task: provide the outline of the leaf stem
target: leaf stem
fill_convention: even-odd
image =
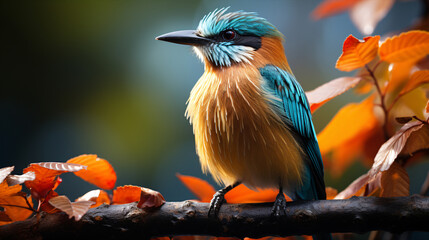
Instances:
[[[29,210],[33,212],[37,212],[37,211],[30,207],[16,205],[10,204],[0,204],[0,206],[3,206],[1,207],[5,206],[14,207],[21,208]]]
[[[383,127],[384,135],[386,140],[389,139],[388,128],[388,111],[385,104],[385,96],[383,92],[382,92],[378,82],[374,74],[374,71],[370,69],[368,65],[366,63],[365,67],[373,80],[375,86],[378,93],[380,97],[381,102],[380,107],[381,107],[383,111],[385,116],[384,121]],[[374,69],[378,66],[378,63]]]
[[[428,122],[423,120],[416,116],[411,117],[419,121],[423,124],[429,124]]]
[[[24,199],[29,208],[31,208],[33,212],[37,212],[39,211],[36,211],[33,207],[29,202],[26,196],[21,195]]]

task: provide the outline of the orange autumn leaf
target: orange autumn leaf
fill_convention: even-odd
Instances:
[[[373,107],[374,107],[373,101],[374,97],[370,97],[359,103],[352,103],[345,106],[333,117],[331,121],[318,135],[319,143],[322,154],[334,149],[339,146],[344,142],[353,139],[363,131],[369,128],[369,123],[374,121]]]
[[[7,198],[0,198],[0,206],[4,209],[4,213],[12,220],[9,222],[5,222],[5,224],[17,221],[22,221],[28,218],[33,212],[33,210],[28,209],[33,207],[32,203],[31,196],[27,197],[23,195],[12,195],[14,196],[10,196]],[[0,225],[2,225],[1,222]]]
[[[391,38],[386,39],[381,45],[379,49],[379,53],[381,60],[394,63],[406,61],[417,60],[422,58],[429,54],[429,32],[423,31],[415,30],[400,34],[399,36],[395,36]]]
[[[317,7],[312,13],[313,18],[318,19],[324,18],[344,11],[349,9],[357,3],[363,0],[326,0],[317,6]]]
[[[318,135],[319,145],[322,155],[326,155],[332,151],[334,156],[332,167],[337,168],[337,176],[351,163],[350,161],[357,155],[362,153],[361,146],[363,146],[369,136],[371,136],[376,132],[374,131],[379,124],[377,119],[373,112],[374,105],[373,101],[375,97],[371,96],[360,103],[352,103],[345,106],[333,117],[331,121]]]
[[[406,144],[408,139],[413,132],[417,131],[425,125],[418,121],[413,121],[415,122],[410,122],[406,124],[387,141],[381,146],[374,160],[374,163],[372,167],[369,172],[370,177],[373,178],[380,172],[388,170]]]
[[[30,189],[32,196],[37,199],[44,199],[48,193],[50,191],[54,188],[57,182],[57,176],[65,172],[65,171],[54,170],[43,167],[38,164],[29,164],[31,165],[23,170],[24,173],[30,172],[34,172],[36,176],[35,180],[31,181],[26,181],[25,184],[28,189]]]
[[[49,203],[49,200],[52,198],[59,196],[59,194],[53,190],[51,191],[49,191],[47,195],[43,201],[42,200],[40,207],[39,205],[39,210],[49,213],[55,213],[61,211],[57,209]]]
[[[273,202],[278,194],[278,190],[266,189],[255,191],[248,188],[245,185],[241,184],[240,185],[231,190],[226,194],[225,193],[225,198],[228,203],[250,203],[269,202]],[[178,177],[192,193],[197,196],[200,201],[205,202],[210,202],[216,192],[213,186],[207,182],[203,180],[196,177],[188,176],[177,174]],[[286,194],[285,196],[289,202],[291,200]]]
[[[410,192],[410,186],[408,173],[406,171],[401,165],[397,163],[393,163],[390,168],[386,171],[382,173],[381,180],[381,190],[380,197],[394,197],[409,196]]]
[[[337,196],[338,192],[337,190],[331,187],[326,187],[325,191],[326,193],[326,198],[327,200],[331,200],[335,198]]]
[[[240,185],[236,187],[230,191],[226,194],[225,195],[225,200],[229,203],[253,203],[270,202],[274,202],[278,193],[278,190],[272,189],[260,189],[256,191],[250,189],[241,183]],[[288,202],[292,200],[286,195],[285,196]]]
[[[213,186],[208,183],[208,182],[193,176],[187,176],[179,174],[175,174],[183,184],[201,201],[204,202],[210,202],[214,195],[216,191],[215,190]]]
[[[90,207],[93,208],[100,206],[102,204],[110,204],[110,198],[108,194],[104,190],[96,189],[98,190],[93,190],[88,192],[82,196],[75,200],[75,202],[82,201],[91,201],[96,203]]]
[[[411,73],[412,68],[416,65],[416,61],[412,60],[411,61],[407,61],[394,63],[391,64],[390,77],[388,84],[385,90],[388,93],[395,91],[399,91],[398,89],[403,87],[404,84],[407,83]]]
[[[313,90],[306,93],[310,106],[312,113],[321,106],[333,98],[341,94],[354,87],[361,81],[361,77],[341,77],[333,80],[320,86]]]
[[[33,212],[33,211],[27,208],[32,208],[32,202],[30,196],[28,199],[25,195],[25,193],[21,192],[23,186],[19,185],[9,186],[5,180],[0,185],[0,207],[4,208],[4,212],[12,221],[3,223],[6,224],[15,221],[19,221],[27,219]]]
[[[425,108],[425,113],[429,113],[429,101],[428,101]]]
[[[423,84],[429,83],[429,70],[420,70],[422,71],[417,71],[412,74],[409,81],[406,84],[402,90],[399,95],[403,95],[413,90]]]
[[[115,185],[117,178],[116,174],[111,164],[107,161],[103,159],[99,158],[94,154],[84,154],[77,157],[71,159],[66,162],[69,163],[74,163],[83,165],[88,167],[83,170],[73,173],[77,176],[101,188],[106,189],[113,189]]]
[[[8,215],[5,212],[1,211],[0,212],[0,226],[8,224],[12,222],[12,218],[11,220]]]
[[[324,160],[326,163],[326,169],[329,169],[330,174],[334,177],[339,177],[344,173],[347,168],[351,166],[353,162],[359,157],[362,159],[364,165],[370,167],[377,152],[379,148],[385,141],[384,134],[380,124],[374,123],[369,128],[357,135],[352,139],[344,142],[338,147],[333,150],[330,156],[326,156]]]
[[[342,71],[352,71],[362,67],[366,64],[370,62],[377,56],[378,50],[378,43],[381,36],[366,37],[362,40],[365,40],[362,42],[353,36],[349,35],[344,42],[343,46],[343,50],[342,54],[337,61],[336,68]]]
[[[0,183],[0,198],[6,198],[12,195],[14,195],[21,191],[22,190],[22,186],[20,185],[9,186],[6,181],[2,181],[4,182]]]
[[[268,237],[256,238],[251,238],[245,237],[244,240],[296,240],[298,239],[294,236],[283,237],[279,237],[267,236]],[[314,239],[310,236],[301,235],[299,239],[304,240],[311,240]],[[212,239],[215,240],[239,240],[239,238],[235,238],[231,237],[228,238],[224,237],[223,239]]]
[[[137,186],[129,185],[124,185],[126,186],[121,186],[116,188],[113,192],[113,196],[112,201],[113,204],[124,204],[139,201],[141,193],[141,188]]]
[[[150,189],[137,186],[129,185],[118,187],[113,191],[113,195],[112,204],[123,204],[135,202],[139,201],[138,202],[137,206],[141,208],[150,207],[158,207],[162,205],[165,201],[164,197],[158,192]]]

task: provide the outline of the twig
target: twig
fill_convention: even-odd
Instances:
[[[384,121],[383,128],[385,139],[385,140],[389,139],[388,126],[388,111],[385,104],[385,96],[383,92],[382,92],[377,80],[374,74],[375,68],[374,71],[371,70],[368,65],[365,65],[366,68],[371,77],[372,78],[377,91],[380,97],[381,104],[380,105],[384,113]]]
[[[136,203],[121,205],[102,205],[87,212],[79,222],[69,218],[65,213],[48,214],[42,213],[22,222],[17,222],[0,227],[0,239],[127,239],[134,239],[133,236],[137,236],[141,239],[148,239],[152,237],[165,236],[192,235],[205,235],[242,238],[246,237],[257,238],[269,236],[309,235],[322,232],[354,232],[361,233],[374,230],[380,230],[398,233],[406,231],[429,231],[429,198],[418,195],[410,197],[390,198],[362,197],[356,197],[345,200],[328,200],[289,202],[287,207],[285,216],[278,218],[271,217],[272,203],[246,204],[224,204],[219,213],[219,219],[208,218],[207,213],[210,204],[190,201],[180,202],[167,202],[161,208],[148,210],[137,208]]]
[[[16,205],[10,204],[1,204],[0,208],[1,207],[13,207],[25,209],[29,210],[33,212],[36,212],[34,209],[29,207]]]

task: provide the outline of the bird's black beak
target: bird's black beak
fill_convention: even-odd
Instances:
[[[160,40],[174,43],[181,44],[196,46],[206,45],[207,44],[213,42],[213,40],[208,38],[201,37],[197,35],[196,36],[195,30],[184,30],[182,31],[177,31],[161,35],[157,37],[156,36],[156,40]]]

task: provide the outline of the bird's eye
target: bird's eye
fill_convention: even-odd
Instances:
[[[233,40],[236,36],[236,32],[232,30],[225,30],[227,31],[223,31],[222,34],[221,33],[223,39],[228,41]]]

